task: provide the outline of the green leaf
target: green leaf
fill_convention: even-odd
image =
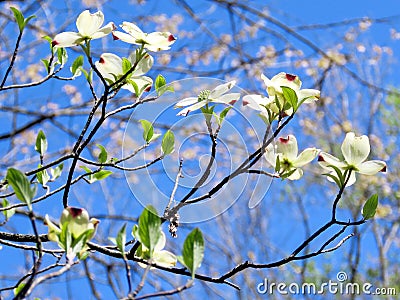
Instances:
[[[67,62],[68,56],[66,50],[63,48],[57,48],[57,53],[58,63],[62,65],[63,65]]]
[[[84,59],[82,55],[79,55],[74,61],[71,67],[71,71],[73,75],[76,75],[77,71],[80,71],[80,67],[84,66],[83,65]]]
[[[50,179],[50,175],[49,177],[48,173],[46,169],[43,170],[36,173],[37,178],[40,184],[42,184],[42,186],[46,186],[47,183]],[[40,168],[43,166],[40,164],[39,163],[38,168]]]
[[[132,67],[132,65],[130,61],[126,58],[122,58],[122,68],[123,74],[126,74]]]
[[[6,221],[10,219],[15,213],[15,208],[11,208],[13,209],[3,210],[2,212],[5,217]],[[9,202],[4,198],[2,202],[2,207],[4,208],[9,206]]]
[[[101,151],[98,156],[98,161],[103,164],[104,163],[108,160],[107,159],[108,155],[106,150],[105,147],[100,144],[97,144],[97,146]]]
[[[50,173],[52,178],[52,180],[54,180],[61,176],[61,175],[63,168],[63,163],[62,163],[55,168],[53,169],[50,169]]]
[[[164,77],[160,74],[159,74],[156,79],[155,82],[155,88],[157,92],[161,87],[162,87],[166,85],[166,81]]]
[[[23,30],[25,26],[25,20],[23,15],[18,9],[14,7],[10,7],[14,15],[16,21],[18,25],[20,31],[24,31]]]
[[[162,140],[162,150],[164,154],[164,155],[168,155],[172,153],[174,151],[174,147],[175,141],[174,135],[172,131],[168,130],[165,134]]]
[[[184,265],[189,269],[192,274],[192,278],[194,278],[196,270],[200,267],[204,256],[204,241],[202,233],[198,228],[195,228],[186,238],[184,242],[182,254]]]
[[[31,187],[31,185],[28,179],[25,174],[24,174],[18,170],[13,168],[8,168],[6,178],[8,182],[12,187],[18,199],[27,204],[29,210],[31,211],[32,209],[31,202],[36,193],[36,187]]]
[[[217,117],[218,124],[221,125],[227,114],[231,109],[233,107],[229,107],[225,108],[220,114],[218,119]]]
[[[164,95],[163,94],[168,91],[173,92],[174,92],[174,88],[173,87],[166,84],[166,81],[164,77],[160,74],[159,74],[156,79],[155,82],[155,88],[158,96]]]
[[[138,232],[140,241],[144,246],[148,248],[151,256],[153,255],[154,249],[157,243],[161,236],[161,221],[158,215],[156,210],[153,206],[149,205],[145,209],[140,216],[138,222],[139,228]]]
[[[50,70],[49,60],[45,59],[41,59],[41,61],[43,64],[47,72],[48,74]]]
[[[296,168],[291,170],[290,171],[285,173],[280,176],[281,179],[283,180],[291,176],[297,169]]]
[[[25,286],[25,283],[24,282],[20,283],[15,289],[14,287],[13,293],[14,291],[14,296],[17,296],[22,290]]]
[[[42,38],[47,41],[51,46],[52,44],[53,39],[49,36],[45,35],[47,36],[43,36]]]
[[[376,211],[378,204],[378,194],[373,194],[366,202],[362,210],[362,215],[365,220],[367,220],[373,218],[376,212]]]
[[[138,120],[140,121],[143,128],[143,139],[148,143],[150,142],[153,136],[154,132],[153,126],[152,125],[149,121],[142,119],[143,120]]]
[[[94,174],[93,175],[95,179],[94,181],[99,180],[101,180],[106,178],[112,174],[113,172],[109,170],[101,170],[99,171]]]
[[[120,251],[123,256],[125,252],[126,236],[126,224],[127,226],[126,222],[119,231],[115,240],[118,250]]]
[[[86,173],[91,173],[92,171],[92,170],[85,166],[79,166],[84,170],[85,170]]]
[[[48,147],[48,143],[45,135],[43,131],[41,130],[40,130],[37,136],[35,146],[35,150],[41,155],[39,156],[43,156],[47,150]]]
[[[284,86],[281,86],[285,100],[289,103],[292,108],[293,106],[293,110],[296,111],[298,107],[298,98],[296,92],[292,89],[288,87]]]
[[[276,158],[275,172],[279,172],[281,167],[280,166],[280,157],[279,154]]]
[[[333,179],[337,184],[339,188],[343,188],[342,187],[344,184],[345,179],[345,175],[342,173],[341,169],[333,165],[328,165],[328,167],[330,167],[334,170],[337,175],[337,177],[334,176],[330,174],[330,176],[329,177]],[[347,171],[345,171],[345,174],[347,174]],[[328,174],[324,174],[327,175],[328,177]]]

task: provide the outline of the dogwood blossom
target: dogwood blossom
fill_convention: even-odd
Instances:
[[[278,99],[283,96],[282,86],[289,87],[295,91],[299,101],[306,99],[303,103],[310,103],[315,101],[319,99],[320,95],[320,91],[313,89],[301,89],[302,83],[298,76],[282,72],[281,72],[270,79],[263,74],[262,73],[261,78],[264,82],[267,88],[268,96],[273,97],[278,96]]]
[[[48,227],[48,239],[51,241],[57,242],[60,247],[61,248],[67,251],[67,255],[72,258],[77,254],[82,254],[89,248],[84,244],[77,248],[76,244],[73,249],[74,241],[80,239],[84,233],[87,233],[86,240],[87,242],[95,235],[96,229],[99,223],[99,220],[94,218],[89,219],[89,215],[87,211],[82,208],[68,207],[64,209],[60,218],[60,227],[56,225],[52,222],[47,214],[45,217],[45,223]],[[69,235],[69,238],[65,237]]]
[[[369,155],[370,151],[370,147],[369,138],[365,135],[358,137],[352,132],[348,132],[342,144],[341,149],[344,158],[343,162],[334,156],[325,152],[319,153],[318,161],[321,167],[326,170],[331,171],[331,175],[336,176],[336,172],[329,166],[334,166],[343,171],[347,170],[351,170],[350,177],[346,186],[350,186],[356,182],[355,172],[366,175],[374,175],[380,172],[386,172],[386,162],[378,160],[365,161]],[[332,177],[328,177],[328,180],[333,181]]]
[[[121,40],[128,43],[139,45],[144,45],[145,48],[151,51],[156,52],[163,50],[168,50],[173,43],[175,42],[176,38],[169,32],[160,32],[144,33],[139,27],[132,23],[128,22],[124,22],[120,27],[127,33],[116,31],[113,32],[113,36],[115,40]]]
[[[143,92],[151,88],[153,81],[152,79],[146,76],[142,76],[150,70],[153,64],[154,60],[152,56],[146,53],[137,64],[133,72],[127,76],[127,82],[120,88],[126,89],[132,92],[132,93],[136,93],[139,98]],[[124,75],[126,71],[123,66],[123,59],[116,55],[111,53],[103,53],[100,57],[99,61],[94,64],[104,78],[110,82],[114,82]],[[131,67],[136,64],[137,55],[135,51],[129,55],[127,59]]]
[[[196,97],[189,97],[182,100],[175,104],[175,108],[181,108],[187,106],[189,106],[180,111],[177,115],[186,116],[190,112],[201,108],[205,106],[210,103],[220,103],[233,105],[237,101],[238,101],[240,97],[240,93],[231,93],[225,94],[233,88],[237,81],[231,81],[224,84],[219,85],[212,90],[204,90]]]
[[[255,110],[260,111],[261,115],[267,117],[269,117],[268,110],[276,114],[281,113],[281,109],[285,107],[285,103],[288,103],[284,96],[282,87],[287,87],[292,89],[296,94],[298,102],[307,103],[313,102],[319,99],[321,91],[313,89],[301,89],[302,82],[300,80],[298,76],[282,72],[269,79],[262,73],[261,78],[265,83],[268,96],[269,97],[255,94],[247,95],[243,97],[243,105]],[[283,111],[288,115],[293,112],[293,107],[289,107]]]
[[[161,232],[161,235],[159,239],[154,248],[153,256],[152,257],[152,261],[158,265],[165,267],[172,267],[176,265],[177,261],[177,260],[176,256],[172,253],[162,249],[165,247],[166,241],[166,237],[164,233],[165,232]],[[145,259],[149,258],[149,249],[142,244],[141,243],[141,248],[138,252],[137,250],[138,256],[139,257]],[[147,266],[146,264],[140,263],[139,264],[142,268],[146,268]]]
[[[91,14],[88,10],[84,10],[78,17],[76,21],[76,26],[79,32],[64,32],[57,34],[54,38],[52,42],[53,47],[69,47],[79,45],[86,40],[89,40],[101,38],[111,33],[115,28],[114,22],[109,22],[105,27],[101,27],[104,21],[104,15],[101,11]]]
[[[303,175],[303,170],[300,168],[311,162],[318,154],[319,149],[313,148],[308,148],[303,151],[298,156],[298,148],[297,141],[294,135],[289,135],[286,137],[280,137],[277,141],[275,146],[271,144],[267,146],[264,156],[269,164],[274,167],[281,177],[285,178],[286,177],[291,180],[295,180],[300,179]]]

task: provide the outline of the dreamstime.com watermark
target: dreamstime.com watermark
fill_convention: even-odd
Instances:
[[[311,283],[304,283],[300,284],[292,282],[293,283],[275,282],[269,282],[267,278],[262,282],[257,285],[257,292],[260,294],[265,294],[270,295],[274,294],[289,295],[299,295],[303,294],[314,295],[330,294],[337,295],[362,295],[360,294],[369,295],[388,295],[393,296],[398,294],[395,288],[387,287],[375,287],[370,283],[356,283],[346,282],[348,278],[347,274],[343,271],[337,272],[337,281],[330,280],[319,284]]]

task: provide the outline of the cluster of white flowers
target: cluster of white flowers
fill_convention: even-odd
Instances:
[[[309,163],[319,155],[318,162],[323,169],[329,172],[328,180],[334,181],[333,177],[337,176],[335,169],[336,167],[341,173],[350,172],[347,186],[353,185],[356,180],[355,173],[370,175],[386,171],[386,162],[376,160],[364,162],[370,153],[370,144],[367,136],[356,137],[353,132],[348,132],[342,146],[344,161],[341,161],[335,157],[316,148],[307,148],[298,155],[297,139],[293,134],[285,137],[279,137],[274,145],[270,144],[266,147],[264,156],[267,161],[275,170],[279,177],[294,180],[300,179],[303,175],[302,167]],[[257,111],[266,122],[270,123],[278,118],[283,118],[292,114],[300,105],[315,102],[320,98],[320,91],[315,89],[301,89],[302,83],[298,76],[282,72],[269,79],[262,73],[261,78],[265,83],[268,96],[251,94],[243,97],[243,106]],[[236,82],[232,81],[216,87],[212,90],[204,90],[196,97],[188,97],[176,103],[175,108],[186,107],[177,114],[181,116],[185,116],[194,111],[210,104],[217,104],[234,105],[240,98],[240,93],[227,93],[235,86]],[[285,94],[284,89],[288,89],[292,91],[291,95]],[[291,101],[287,97],[292,97]]]
[[[160,32],[144,33],[139,27],[132,23],[124,21],[120,27],[127,33],[117,31],[113,21],[102,27],[104,20],[104,14],[100,11],[92,13],[85,9],[77,18],[76,25],[78,32],[63,32],[56,35],[52,42],[52,46],[56,48],[77,46],[82,45],[94,39],[99,39],[111,34],[115,40],[120,40],[132,44],[138,45],[149,51],[156,52],[169,49],[176,39],[170,32]],[[134,51],[126,58],[134,69],[127,77],[121,88],[126,89],[136,94],[138,99],[143,92],[149,90],[154,80],[144,75],[151,69],[154,60],[150,54]],[[115,54],[111,53],[103,53],[100,57],[99,61],[95,63],[96,67],[107,82],[112,83],[124,76],[127,71],[123,67],[123,59]]]

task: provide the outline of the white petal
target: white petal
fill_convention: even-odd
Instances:
[[[83,40],[82,36],[78,33],[74,32],[63,32],[61,33],[56,35],[54,38],[52,43],[54,47],[69,47],[74,46],[80,44]]]
[[[342,169],[348,165],[337,158],[330,154],[325,152],[321,152],[319,155],[318,160],[319,165],[323,168],[327,170],[331,170],[333,169],[328,166],[332,165]]]
[[[307,164],[313,160],[318,154],[319,150],[315,148],[308,148],[303,151],[300,154],[293,162],[293,166],[296,167],[301,167]]]
[[[114,31],[113,34],[114,39],[118,39],[127,43],[136,44],[137,44],[136,39],[130,35],[129,34],[117,31]]]
[[[311,89],[303,89],[301,90],[296,92],[297,95],[299,100],[300,101],[306,98],[308,98],[302,103],[311,103],[317,101],[320,97],[320,92],[319,90]]]
[[[272,85],[271,80],[263,74],[261,74],[261,78],[264,82],[264,83],[267,87]]]
[[[287,178],[287,179],[292,180],[296,180],[300,179],[303,175],[303,170],[299,168],[298,168],[288,177]]]
[[[238,101],[240,97],[240,93],[230,93],[221,96],[215,99],[211,99],[211,102],[220,103],[228,104],[232,105]]]
[[[150,77],[144,76],[140,76],[142,77],[131,77],[130,79],[135,82],[136,86],[137,85],[139,95],[135,95],[139,98],[142,94],[144,91],[152,86],[153,81]],[[132,85],[133,84],[128,83],[121,87],[127,89],[133,93],[137,93]]]
[[[198,109],[206,105],[207,103],[207,101],[205,100],[203,100],[188,107],[180,111],[177,115],[180,116],[185,116],[190,112]]]
[[[92,34],[91,37],[92,39],[96,39],[101,38],[109,34],[114,30],[115,26],[113,22],[109,22],[107,25],[101,28]]]
[[[161,231],[161,234],[159,239],[154,248],[155,253],[156,251],[160,251],[165,247],[166,241],[166,237],[163,231]]]
[[[285,86],[291,88],[296,91],[298,91],[299,90],[301,86],[301,82],[298,76],[289,74],[284,72],[282,72],[278,74],[269,79],[263,74],[262,74],[261,78],[263,79],[265,84],[267,87],[267,89],[269,96],[273,96],[277,93],[282,93],[282,91],[281,86]]]
[[[350,177],[346,186],[347,187],[351,186],[352,185],[356,182],[356,176],[354,171],[352,171],[352,174],[351,172]],[[335,174],[337,173],[333,174],[334,176],[338,176]]]
[[[153,65],[154,61],[153,57],[149,54],[145,54],[145,55],[139,62],[132,74],[134,76],[140,76],[145,74],[150,70]],[[133,66],[136,62],[136,51],[133,51],[128,58],[132,64]]]
[[[161,251],[155,252],[154,253],[154,260],[156,264],[165,267],[172,267],[176,265],[177,261],[177,260],[176,256],[172,253],[168,251],[164,250]]]
[[[358,172],[365,175],[374,175],[379,172],[385,172],[386,170],[386,163],[383,161],[375,160],[371,160],[373,161],[367,161],[362,163],[357,166]]]
[[[76,24],[78,30],[81,35],[85,36],[90,37],[100,28],[104,21],[104,17],[103,12],[99,11],[93,14],[90,13],[89,10],[86,10],[80,14],[77,19]]]
[[[258,111],[264,110],[262,108],[262,104],[263,106],[267,105],[269,98],[259,95],[249,94],[251,95],[245,95],[242,99],[243,106],[245,106]]]
[[[278,138],[277,143],[277,151],[278,153],[282,153],[283,156],[288,159],[292,162],[296,160],[298,152],[297,140],[296,140],[295,136],[291,135],[286,136],[288,137],[282,137]]]
[[[276,156],[277,156],[275,148],[272,144],[269,144],[266,148],[264,155],[268,163],[274,168],[275,168],[276,164]]]
[[[230,81],[230,82],[223,84],[219,85],[210,92],[209,98],[211,99],[215,99],[219,97],[223,94],[227,92],[233,88],[236,83],[236,81]]]
[[[190,97],[186,98],[182,100],[181,100],[175,104],[176,109],[177,108],[184,107],[190,105],[192,105],[198,102],[198,97]]]
[[[122,75],[122,59],[118,56],[112,53],[103,53],[100,57],[99,61],[95,63],[96,66],[105,79],[106,78],[110,79],[114,81],[114,77],[113,75],[117,76]]]
[[[353,132],[348,132],[342,144],[341,149],[344,157],[346,161],[349,165],[353,165],[357,167],[360,163],[366,160],[368,156],[370,151],[370,147],[369,138],[364,135],[360,137],[356,137]]]
[[[155,32],[148,34],[146,38],[146,42],[150,45],[153,46],[159,50],[166,50],[170,49],[170,47],[175,41],[176,40],[174,36],[169,32]]]
[[[139,27],[132,23],[128,22],[125,21],[120,27],[126,32],[130,35],[136,40],[145,40],[146,35],[145,34]]]

